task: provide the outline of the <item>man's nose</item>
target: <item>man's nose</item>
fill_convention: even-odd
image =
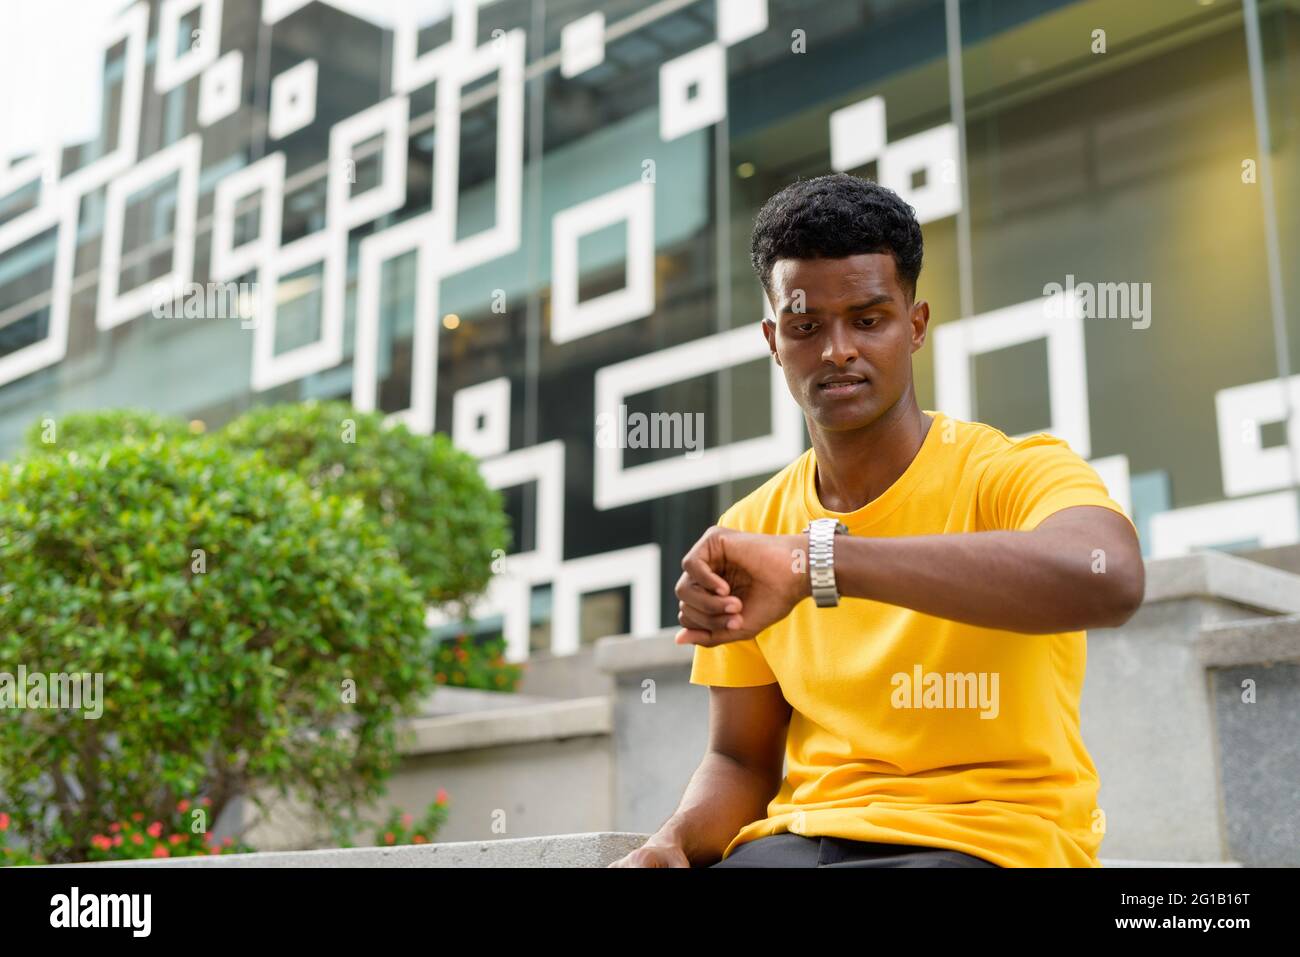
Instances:
[[[841,366],[858,357],[858,352],[851,333],[839,325],[833,325],[828,329],[823,354],[823,360],[837,366]]]

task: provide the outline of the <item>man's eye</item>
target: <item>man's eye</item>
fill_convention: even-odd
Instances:
[[[858,320],[860,323],[869,328],[877,324],[878,320],[874,317],[866,317]]]
[[[810,322],[796,324],[795,329],[801,332],[810,332],[815,326],[815,324]]]

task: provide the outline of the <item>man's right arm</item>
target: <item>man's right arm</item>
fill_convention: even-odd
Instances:
[[[767,806],[781,785],[786,737],[791,710],[776,682],[750,687],[710,686],[710,724],[708,749],[687,787],[677,810],[642,847],[611,866],[707,866],[717,862],[729,843],[744,826],[766,816]]]

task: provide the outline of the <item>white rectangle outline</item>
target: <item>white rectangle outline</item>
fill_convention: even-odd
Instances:
[[[532,582],[546,581],[557,575],[563,560],[564,532],[565,450],[563,440],[553,440],[505,454],[479,463],[480,473],[490,488],[500,490],[533,481],[537,482],[536,505],[537,518],[533,550],[506,556],[506,571]]]
[[[281,237],[285,156],[282,151],[269,155],[222,178],[215,186],[212,225],[210,271],[214,281],[227,281],[248,273],[268,258],[279,245]],[[233,244],[236,204],[244,197],[260,191],[259,230],[257,238],[236,249]]]
[[[1078,289],[1068,301],[1064,293],[1032,300],[940,325],[933,331],[936,407],[955,419],[970,420],[972,407],[970,361],[971,357],[1040,339],[1047,339],[1051,425],[1046,431],[1064,440],[1085,460],[1091,456],[1091,445],[1083,322]]]
[[[452,16],[452,38],[442,45],[418,55],[418,35],[417,8],[408,4],[402,7],[394,25],[392,45],[392,88],[397,93],[408,94],[439,77],[453,61],[453,57],[470,55],[476,47],[479,2],[475,0],[453,0]]]
[[[654,187],[651,183],[637,181],[556,213],[552,221],[552,303],[550,337],[553,343],[561,344],[650,315],[655,307],[654,256]],[[621,221],[626,221],[627,248],[624,287],[579,303],[579,266],[578,245],[581,237]]]
[[[439,277],[434,260],[434,242],[437,231],[437,213],[425,213],[361,240],[359,249],[356,300],[357,315],[353,375],[352,404],[360,411],[374,411],[377,402],[378,374],[379,308],[383,264],[392,258],[414,251],[417,255],[410,404],[407,409],[392,413],[384,420],[389,423],[403,422],[411,432],[432,434],[435,420],[439,327],[438,307]]]
[[[437,136],[434,179],[434,210],[442,211],[440,245],[443,251],[442,275],[452,275],[514,251],[519,247],[522,204],[525,37],[523,30],[515,29],[467,54],[452,60],[438,82],[436,113]],[[463,85],[495,70],[499,72],[494,226],[456,240],[461,113],[460,96]]]
[[[659,630],[660,616],[660,548],[658,544],[645,544],[566,561],[552,585],[552,653],[560,656],[580,651],[580,624],[579,601],[583,593],[628,585],[631,591],[630,629],[632,634],[647,635]]]
[[[146,312],[164,296],[174,300],[183,297],[185,285],[192,281],[202,138],[200,134],[193,133],[149,157],[109,183],[106,195],[96,318],[96,327],[102,330],[111,329]],[[131,195],[173,173],[178,175],[172,268],[164,276],[127,292],[118,289],[126,204]]]
[[[1229,499],[1200,505],[1168,510],[1152,515],[1150,523],[1151,545],[1150,558],[1164,558],[1186,554],[1195,549],[1230,543],[1248,537],[1258,538],[1260,547],[1265,548],[1294,544],[1300,539],[1300,512],[1295,491],[1289,490],[1245,498]]]
[[[220,48],[223,0],[161,0],[154,72],[154,91],[163,94],[194,77],[217,60]],[[176,33],[182,17],[196,7],[200,8],[200,45],[177,55]]]
[[[70,315],[70,303],[77,236],[79,197],[68,195],[60,198],[55,205],[38,208],[39,216],[25,215],[22,219],[26,235],[19,234],[15,244],[24,242],[56,225],[57,229],[48,331],[45,338],[0,356],[0,387],[62,360],[66,356]]]
[[[803,452],[803,413],[790,395],[781,369],[772,361],[769,376],[772,431],[768,435],[703,450],[696,458],[676,457],[624,469],[622,448],[605,448],[594,440],[594,505],[599,511],[782,468]],[[598,369],[595,378],[595,413],[616,416],[623,397],[771,355],[765,340],[755,323]]]
[[[1265,448],[1262,444],[1261,425],[1286,422],[1290,408],[1300,408],[1300,375],[1292,375],[1286,381],[1275,378],[1221,389],[1215,395],[1216,415],[1223,491],[1229,497],[1258,493],[1291,486],[1293,475],[1300,475],[1300,418],[1289,421],[1286,444]],[[1242,425],[1249,425],[1249,435],[1243,434]]]
[[[264,391],[339,364],[343,357],[344,309],[344,288],[347,264],[347,232],[330,224],[324,229],[281,247],[264,261],[259,279],[264,292],[254,328],[251,384],[254,391]],[[323,300],[320,339],[280,354],[274,352],[277,317],[276,291],[280,278],[315,262],[323,262],[322,289]]]
[[[330,130],[327,190],[327,220],[331,228],[351,229],[402,207],[406,198],[407,135],[410,102],[403,96],[394,96],[384,100],[336,123]],[[355,197],[350,196],[350,183],[344,174],[356,145],[379,133],[383,134],[381,182]]]

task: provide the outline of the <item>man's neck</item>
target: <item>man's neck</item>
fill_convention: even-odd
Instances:
[[[827,432],[808,425],[816,463],[815,483],[818,499],[828,511],[853,512],[877,498],[903,474],[917,454],[933,421],[919,409],[913,392],[909,391],[892,409],[868,426],[855,431]]]

